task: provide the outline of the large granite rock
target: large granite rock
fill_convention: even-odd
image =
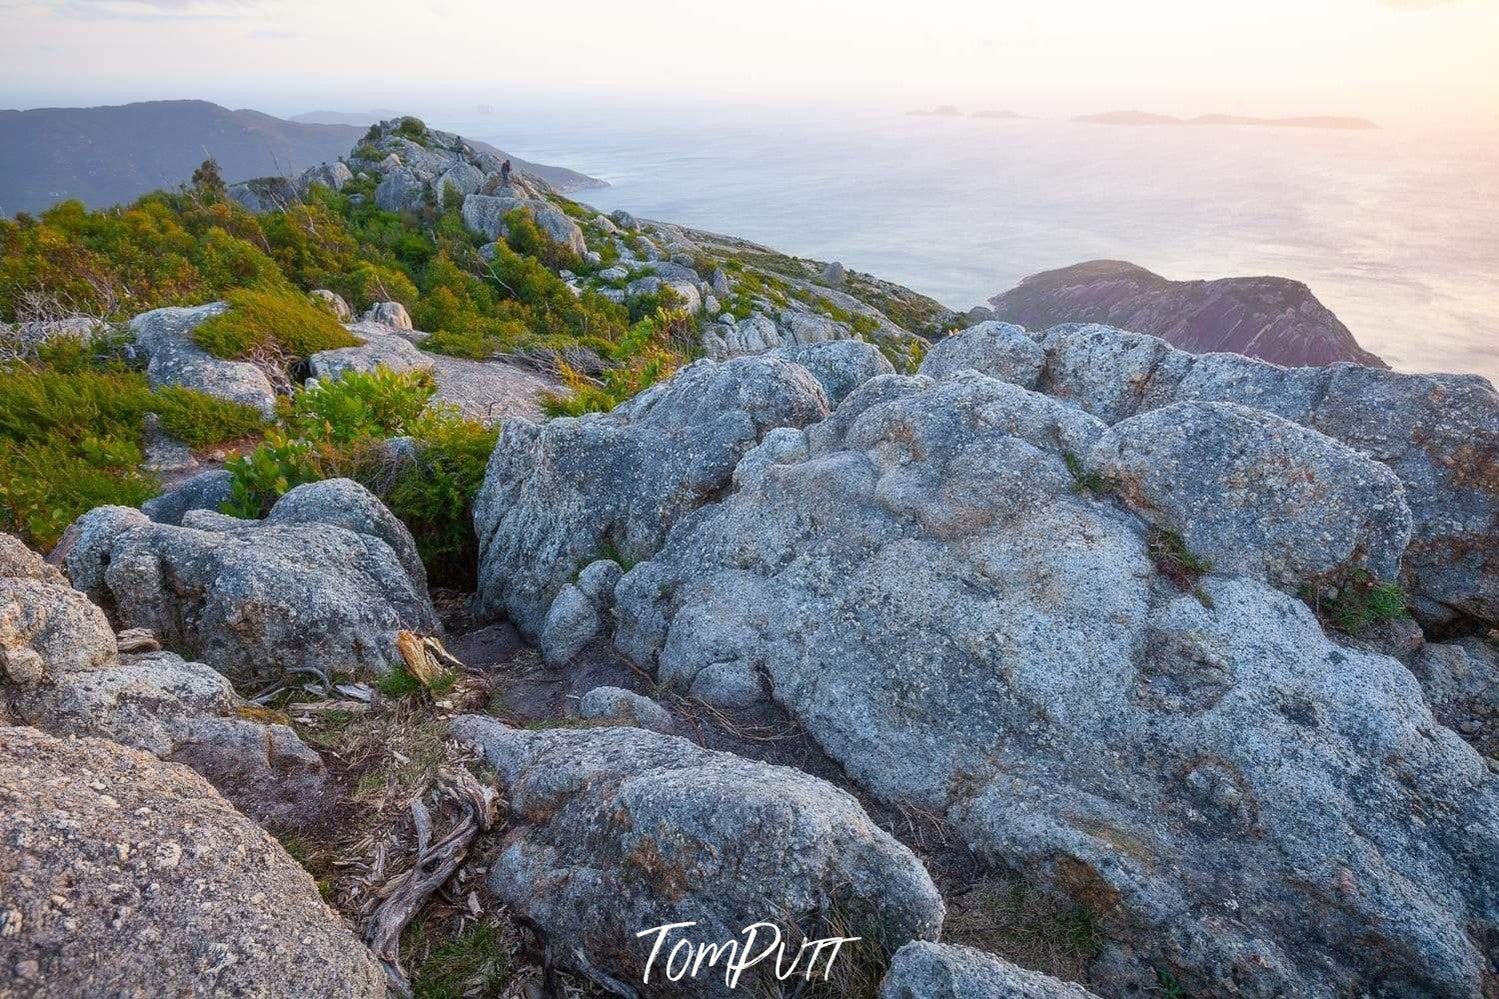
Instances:
[[[367,669],[381,674],[402,663],[394,639],[401,629],[431,634],[438,626],[427,592],[383,535],[390,532],[371,517],[361,533],[342,525],[366,519],[363,514],[327,511],[326,522],[300,520],[316,505],[293,501],[299,513],[282,522],[274,506],[266,522],[227,521],[219,531],[152,523],[137,511],[107,506],[87,513],[72,529],[78,541],[64,559],[64,566],[79,585],[94,586],[124,626],[151,628],[168,648],[207,663],[237,682],[248,683],[304,667],[334,672]]]
[[[227,304],[219,302],[192,308],[162,308],[136,316],[129,324],[137,345],[148,356],[147,377],[151,387],[180,386],[257,408],[268,420],[275,415],[276,396],[270,380],[260,368],[251,362],[220,359],[203,350],[192,340],[192,331],[204,321],[227,310]]]
[[[1076,985],[1023,969],[972,948],[918,941],[907,944],[896,953],[878,994],[878,999],[1097,999],[1094,994]]]
[[[606,414],[552,420],[542,426],[518,419],[505,423],[474,508],[480,551],[478,600],[485,610],[505,612],[526,636],[539,637],[550,603],[575,571],[602,557],[638,560],[659,548],[671,526],[693,509],[713,499],[727,486],[735,464],[771,428],[809,424],[827,415],[827,404],[821,387],[804,368],[774,358],[745,358],[725,363],[698,361]]]
[[[1086,462],[1131,509],[1159,528],[1179,535],[1192,555],[1208,559],[1221,570],[1260,576],[1291,589],[1322,580],[1344,580],[1362,570],[1381,580],[1395,580],[1412,529],[1402,483],[1389,468],[1328,437],[1270,414],[1231,403],[1183,402],[1164,407],[1115,423],[1088,454]]]
[[[1231,402],[1263,410],[1318,431],[1388,466],[1401,479],[1413,520],[1412,537],[1403,559],[1402,582],[1424,624],[1453,627],[1476,621],[1491,627],[1499,623],[1499,395],[1484,378],[1464,375],[1414,375],[1344,364],[1323,368],[1283,368],[1231,354],[1196,355],[1173,349],[1161,339],[1101,326],[1075,325],[1054,328],[1038,338],[1047,358],[1038,383],[1045,392],[1072,402],[1109,423],[1181,401]],[[1024,383],[1000,367],[987,367],[984,373]]]
[[[23,685],[35,684],[54,671],[94,669],[113,661],[117,653],[114,635],[103,612],[82,593],[72,587],[64,576],[14,537],[0,533],[0,679]]]
[[[469,230],[490,240],[497,240],[507,235],[503,217],[516,208],[524,210],[547,237],[581,257],[588,250],[581,228],[560,209],[548,202],[538,198],[477,194],[464,199],[462,210],[463,221]]]
[[[1023,328],[1009,323],[986,321],[964,330],[961,334],[944,338],[928,351],[919,368],[919,373],[940,380],[967,368],[1029,389],[1035,388],[1046,361],[1045,351]]]
[[[181,481],[170,489],[155,497],[142,503],[140,509],[152,520],[161,523],[180,525],[185,514],[194,510],[216,510],[228,500],[232,493],[233,474],[225,469],[212,469],[199,473]]]
[[[10,995],[66,999],[85,996],[187,996],[230,995],[293,999],[310,996],[371,999],[387,994],[380,965],[323,902],[311,878],[267,833],[236,811],[193,771],[100,739],[61,740],[24,727],[0,728],[0,983]]]
[[[409,166],[401,166],[386,173],[374,192],[374,196],[377,206],[386,212],[397,212],[418,208],[426,202],[429,192],[428,184],[421,174]]]
[[[300,485],[286,492],[274,505],[263,522],[267,525],[326,525],[346,528],[356,534],[380,539],[395,553],[410,579],[414,591],[425,593],[427,585],[426,572],[410,530],[369,490],[351,479],[337,478]]]
[[[676,524],[662,550],[627,573],[616,588],[617,647],[669,685],[686,686],[707,669],[727,667],[763,675],[775,700],[856,780],[880,798],[941,813],[979,856],[1019,872],[1098,914],[1101,929],[1144,966],[1173,968],[1188,994],[1339,996],[1389,989],[1444,998],[1479,995],[1490,972],[1480,928],[1499,920],[1499,778],[1469,746],[1434,720],[1411,673],[1393,659],[1334,644],[1302,602],[1251,576],[1210,574],[1185,593],[1151,559],[1148,524],[1107,497],[1076,491],[1063,455],[1100,431],[1096,420],[1052,399],[970,373],[935,384],[926,378],[877,377],[855,391],[823,425],[774,431],[739,463],[732,495]]]
[[[831,407],[835,408],[848,394],[868,380],[881,375],[894,373],[894,368],[877,347],[859,340],[838,340],[826,342],[777,348],[769,352],[770,356],[777,357],[807,368],[822,386]]]
[[[455,736],[475,744],[497,770],[511,806],[509,832],[487,882],[496,898],[546,931],[559,960],[600,980],[639,985],[654,942],[640,931],[690,921],[690,938],[716,944],[738,937],[754,923],[771,920],[815,938],[834,936],[833,923],[895,948],[912,939],[936,939],[944,917],[943,901],[917,857],[871,821],[853,797],[805,773],[703,749],[685,740],[630,727],[535,731],[513,730],[491,718],[467,715],[454,722]],[[667,981],[658,957],[647,995],[732,996],[721,967],[675,982]],[[749,970],[738,987],[745,992],[773,980],[764,963]]]
[[[1384,367],[1382,360],[1360,347],[1349,330],[1300,282],[1269,276],[1173,282],[1138,266],[1121,261],[1097,260],[1032,275],[1011,290],[990,299],[993,317],[1038,330],[1065,323],[1104,323],[1144,334],[1159,336],[1178,348],[1196,353],[1233,352],[1284,365],[1324,365],[1342,361]]]

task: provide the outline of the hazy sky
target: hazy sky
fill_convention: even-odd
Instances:
[[[1136,107],[1170,112],[1350,113],[1398,123],[1432,115],[1446,122],[1492,124],[1499,100],[1499,0],[1051,0],[1011,4],[992,0],[704,2],[700,0],[575,0],[557,4],[492,0],[67,0],[0,0],[0,33],[7,55],[0,67],[0,105],[15,107],[191,97],[285,112],[322,107],[414,106],[432,98],[490,100],[521,88],[568,94],[655,95],[812,100],[887,99],[913,104],[943,101],[1044,114]]]

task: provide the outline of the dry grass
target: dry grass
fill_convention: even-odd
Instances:
[[[1092,912],[1052,897],[1026,884],[1019,877],[997,874],[981,880],[966,891],[947,897],[948,911],[943,937],[944,942],[962,944],[994,953],[1022,967],[1050,974],[1065,981],[1086,982],[1088,963],[1097,955],[1103,943]]]

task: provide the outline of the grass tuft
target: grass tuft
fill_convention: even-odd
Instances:
[[[193,332],[194,339],[203,349],[220,358],[241,359],[265,352],[274,352],[302,359],[320,351],[359,345],[360,341],[351,334],[329,313],[300,292],[268,286],[234,289],[225,296],[230,307],[228,311],[204,321]]]

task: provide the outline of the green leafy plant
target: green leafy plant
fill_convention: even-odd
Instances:
[[[286,422],[290,432],[305,439],[343,444],[366,438],[402,435],[420,418],[437,386],[430,372],[423,370],[397,373],[382,367],[369,372],[351,371],[334,380],[319,380],[299,390],[292,397]]]
[[[260,286],[236,289],[226,294],[229,310],[208,319],[193,330],[193,338],[205,351],[222,358],[245,358],[264,351],[271,351],[302,359],[320,351],[358,345],[359,341],[326,311],[295,290]]]
[[[209,447],[258,434],[266,430],[267,422],[258,409],[189,389],[173,386],[157,389],[153,394],[151,407],[160,417],[162,429],[169,435],[196,449]]]

